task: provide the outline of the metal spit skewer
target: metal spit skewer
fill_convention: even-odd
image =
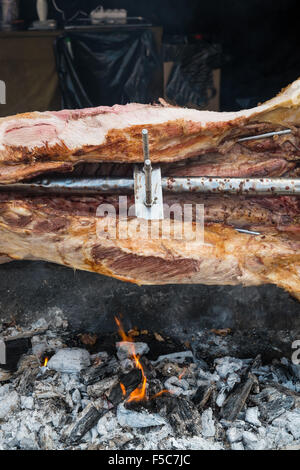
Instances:
[[[249,136],[238,139],[238,142],[249,141],[253,140],[257,140],[275,136],[276,135],[281,135],[288,134],[292,132],[291,129],[284,129],[286,130],[275,131],[253,136]]]
[[[207,177],[164,177],[161,179],[162,185],[162,189],[167,192],[179,193],[183,192],[196,193],[227,194],[244,194],[249,196],[264,195],[300,195],[300,178],[229,178]],[[0,191],[25,191],[31,193],[38,193],[42,194],[55,193],[68,194],[117,193],[130,193],[134,191],[134,180],[131,178],[90,178],[47,179],[26,183],[0,184]]]

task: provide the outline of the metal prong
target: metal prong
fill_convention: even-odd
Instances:
[[[143,129],[142,132],[143,146],[144,162],[149,159],[149,146],[148,131],[147,129]]]
[[[145,184],[145,204],[147,207],[151,207],[153,203],[152,192],[152,170],[151,161],[149,157],[149,147],[148,130],[143,128],[142,133],[143,144],[144,162]]]
[[[262,139],[270,137],[277,135],[280,135],[287,134],[291,133],[291,129],[285,129],[287,130],[283,130],[265,133],[263,134],[245,137],[238,139],[238,142],[254,140]]]
[[[145,200],[145,204],[147,207],[151,207],[153,202],[152,195],[152,168],[150,159],[146,159],[144,164],[145,182],[145,191],[146,195]]]
[[[262,233],[255,231],[247,230],[245,229],[235,228],[235,230],[241,233],[243,233],[251,235],[259,235]]]

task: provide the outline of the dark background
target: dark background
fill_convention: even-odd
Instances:
[[[56,0],[57,6],[65,11],[66,18],[71,18],[79,9],[88,13],[100,3],[105,8],[126,8],[129,16],[144,16],[155,24],[163,26],[165,35],[174,34],[200,33],[222,44],[224,60],[222,68],[221,110],[237,109],[254,106],[258,103],[272,97],[282,88],[300,76],[299,48],[300,44],[298,8],[299,4],[297,0],[176,0],[106,0]],[[20,0],[20,16],[29,22],[37,18],[35,0]],[[52,1],[48,0],[49,10],[48,18],[56,18],[61,25],[62,15],[53,8]]]

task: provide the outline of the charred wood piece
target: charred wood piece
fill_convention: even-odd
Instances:
[[[227,398],[222,408],[221,412],[221,416],[226,420],[232,422],[236,420],[239,414],[242,410],[245,404],[254,385],[259,383],[256,377],[252,372],[253,370],[257,368],[261,365],[261,357],[259,354],[254,360],[250,367],[247,370],[240,384],[238,384]]]
[[[12,371],[16,371],[18,363],[22,355],[26,353],[31,347],[31,342],[29,337],[20,337],[22,338],[17,337],[15,338],[13,337],[8,339],[0,338],[0,364],[2,368],[8,370]]]
[[[66,443],[70,445],[79,443],[84,435],[92,428],[94,427],[101,416],[101,412],[97,409],[93,403],[89,403],[84,409],[78,416],[78,418],[75,422],[70,424],[66,430],[63,436],[62,440],[66,442]]]
[[[132,369],[129,373],[125,374],[121,374],[119,378],[119,382],[112,388],[111,392],[108,397],[108,400],[115,406],[119,404],[123,400],[127,398],[133,390],[139,386],[142,381],[142,374],[140,369]]]
[[[104,362],[96,366],[91,366],[82,371],[81,376],[83,380],[85,385],[91,385],[117,372],[119,368],[119,364],[115,357],[113,359],[107,362]]]
[[[192,400],[195,405],[197,405],[198,408],[203,409],[210,399],[214,390],[216,389],[214,384],[204,384],[199,386]]]

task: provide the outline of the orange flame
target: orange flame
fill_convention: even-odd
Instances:
[[[115,321],[118,327],[118,332],[124,342],[125,341],[131,342],[133,341],[131,337],[126,335],[125,331],[124,330],[121,322],[118,317],[115,316]]]
[[[118,332],[123,341],[131,343],[132,352],[131,356],[133,357],[135,363],[135,367],[141,370],[142,376],[142,383],[137,388],[132,391],[126,401],[129,403],[134,402],[145,401],[149,399],[147,395],[147,379],[142,365],[139,359],[138,355],[136,355],[134,341],[131,336],[126,334],[119,318],[115,317],[115,320],[118,327]],[[158,397],[165,393],[173,393],[168,390],[161,390],[161,391],[150,397],[151,400]],[[126,390],[124,384],[120,383],[121,388],[123,396],[126,396]]]
[[[163,394],[168,393],[166,394],[171,394],[172,392],[166,389],[165,389],[161,390],[161,391],[157,393],[150,397],[152,398],[150,399],[154,399],[162,395]]]
[[[43,364],[43,367],[47,367],[48,361],[48,357],[46,357]]]
[[[121,382],[120,381],[120,385],[122,392],[123,396],[126,396],[126,389],[123,383]]]
[[[141,370],[143,380],[141,385],[131,392],[126,402],[140,401],[147,400],[146,390],[147,380],[146,376],[145,376],[143,368],[138,356],[136,356],[134,343],[132,338],[126,334],[119,318],[115,317],[115,319],[118,329],[119,334],[123,341],[132,343],[132,354],[131,354],[133,358],[135,363],[135,367]],[[126,391],[124,385],[120,384],[122,391],[124,397],[126,395]]]
[[[180,381],[184,375],[185,375],[187,371],[187,367],[184,367],[183,371],[181,373],[178,378],[179,378]]]

